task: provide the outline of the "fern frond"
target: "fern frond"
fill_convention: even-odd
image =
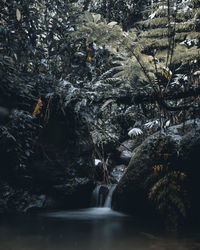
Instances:
[[[110,84],[123,82],[122,81],[119,77],[111,77],[113,78],[108,78],[104,80],[104,82]]]
[[[163,186],[167,184],[168,182],[168,176],[165,176],[163,177],[156,182],[151,189],[149,193],[149,199],[152,200],[153,200],[159,191],[162,187]]]
[[[144,124],[144,127],[151,129],[152,128],[156,128],[160,127],[160,123],[159,120],[155,120],[148,122]]]
[[[131,137],[143,134],[143,131],[139,128],[135,128],[131,129],[128,133],[129,136]]]

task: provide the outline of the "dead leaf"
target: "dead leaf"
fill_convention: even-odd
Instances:
[[[88,53],[87,60],[90,61],[92,60],[92,56],[89,54]]]
[[[43,105],[42,102],[41,98],[39,98],[36,106],[35,107],[34,111],[33,112],[32,116],[36,117],[39,113],[40,115],[40,110]]]

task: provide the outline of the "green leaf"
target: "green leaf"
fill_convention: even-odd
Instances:
[[[90,12],[86,11],[85,12],[85,20],[88,22],[93,22],[94,20],[93,16]]]
[[[99,14],[92,14],[94,23],[96,23],[101,19],[101,15]]]

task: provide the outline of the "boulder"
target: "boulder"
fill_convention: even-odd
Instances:
[[[48,195],[42,194],[43,193],[34,194],[27,190],[25,190],[21,188],[12,187],[12,186],[5,182],[4,181],[1,185],[0,190],[1,194],[0,205],[0,213],[22,213],[31,212],[36,210],[47,209],[51,209],[55,208],[55,203],[53,199]]]
[[[117,186],[114,192],[113,197],[113,208],[124,212],[133,213],[146,213],[147,207],[149,207],[149,203],[147,199],[147,190],[145,190],[145,181],[151,171],[153,163],[153,159],[152,156],[156,148],[156,145],[162,141],[163,145],[165,144],[165,140],[166,138],[164,134],[157,133],[147,138],[139,147],[137,147],[133,152],[133,156],[130,161],[127,169],[124,175]]]
[[[129,162],[132,156],[132,152],[127,150],[125,150],[121,152],[120,157],[120,158],[126,162]]]
[[[200,186],[198,179],[199,178],[200,170],[198,166],[200,147],[200,124],[199,119],[195,121],[187,121],[183,126],[183,124],[170,127],[167,131],[157,132],[149,137],[139,146],[133,151],[133,155],[129,163],[128,168],[114,191],[112,205],[115,210],[126,212],[136,215],[157,215],[154,205],[148,200],[149,188],[146,181],[152,172],[152,167],[156,164],[153,156],[158,149],[159,144],[159,151],[165,151],[165,148],[170,149],[174,156],[173,161],[177,169],[186,173],[188,185],[190,187],[188,191],[190,199],[191,206],[189,214],[196,220],[199,217],[198,212],[200,208],[200,203],[196,197]]]
[[[13,186],[5,182],[1,183],[0,192],[1,192],[0,207],[0,213],[23,213],[32,212],[38,210],[61,209],[72,208],[76,208],[89,207],[91,195],[94,185],[88,178],[75,178],[64,184],[49,186],[49,190],[41,190],[30,190],[26,188]]]
[[[141,144],[142,140],[142,137],[137,137],[139,138],[131,139],[127,140],[122,143],[121,144],[117,149],[120,153],[120,158],[122,162],[123,163],[128,164],[132,156],[132,151]]]
[[[90,203],[92,192],[95,186],[93,182],[88,178],[77,178],[77,177],[67,181],[67,183],[58,185],[54,185],[51,189],[51,193],[55,201],[56,201],[57,207],[62,208],[81,208],[88,207]]]

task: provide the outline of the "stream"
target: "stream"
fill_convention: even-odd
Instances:
[[[149,221],[124,214],[112,210],[110,206],[114,186],[111,186],[103,206],[93,207],[82,209],[66,211],[53,211],[29,215],[7,216],[0,217],[0,250],[200,250],[200,235],[195,235],[189,238],[177,238],[164,235],[161,229],[153,223]],[[96,202],[99,202],[100,190],[98,186],[93,193],[93,200],[96,193]]]

